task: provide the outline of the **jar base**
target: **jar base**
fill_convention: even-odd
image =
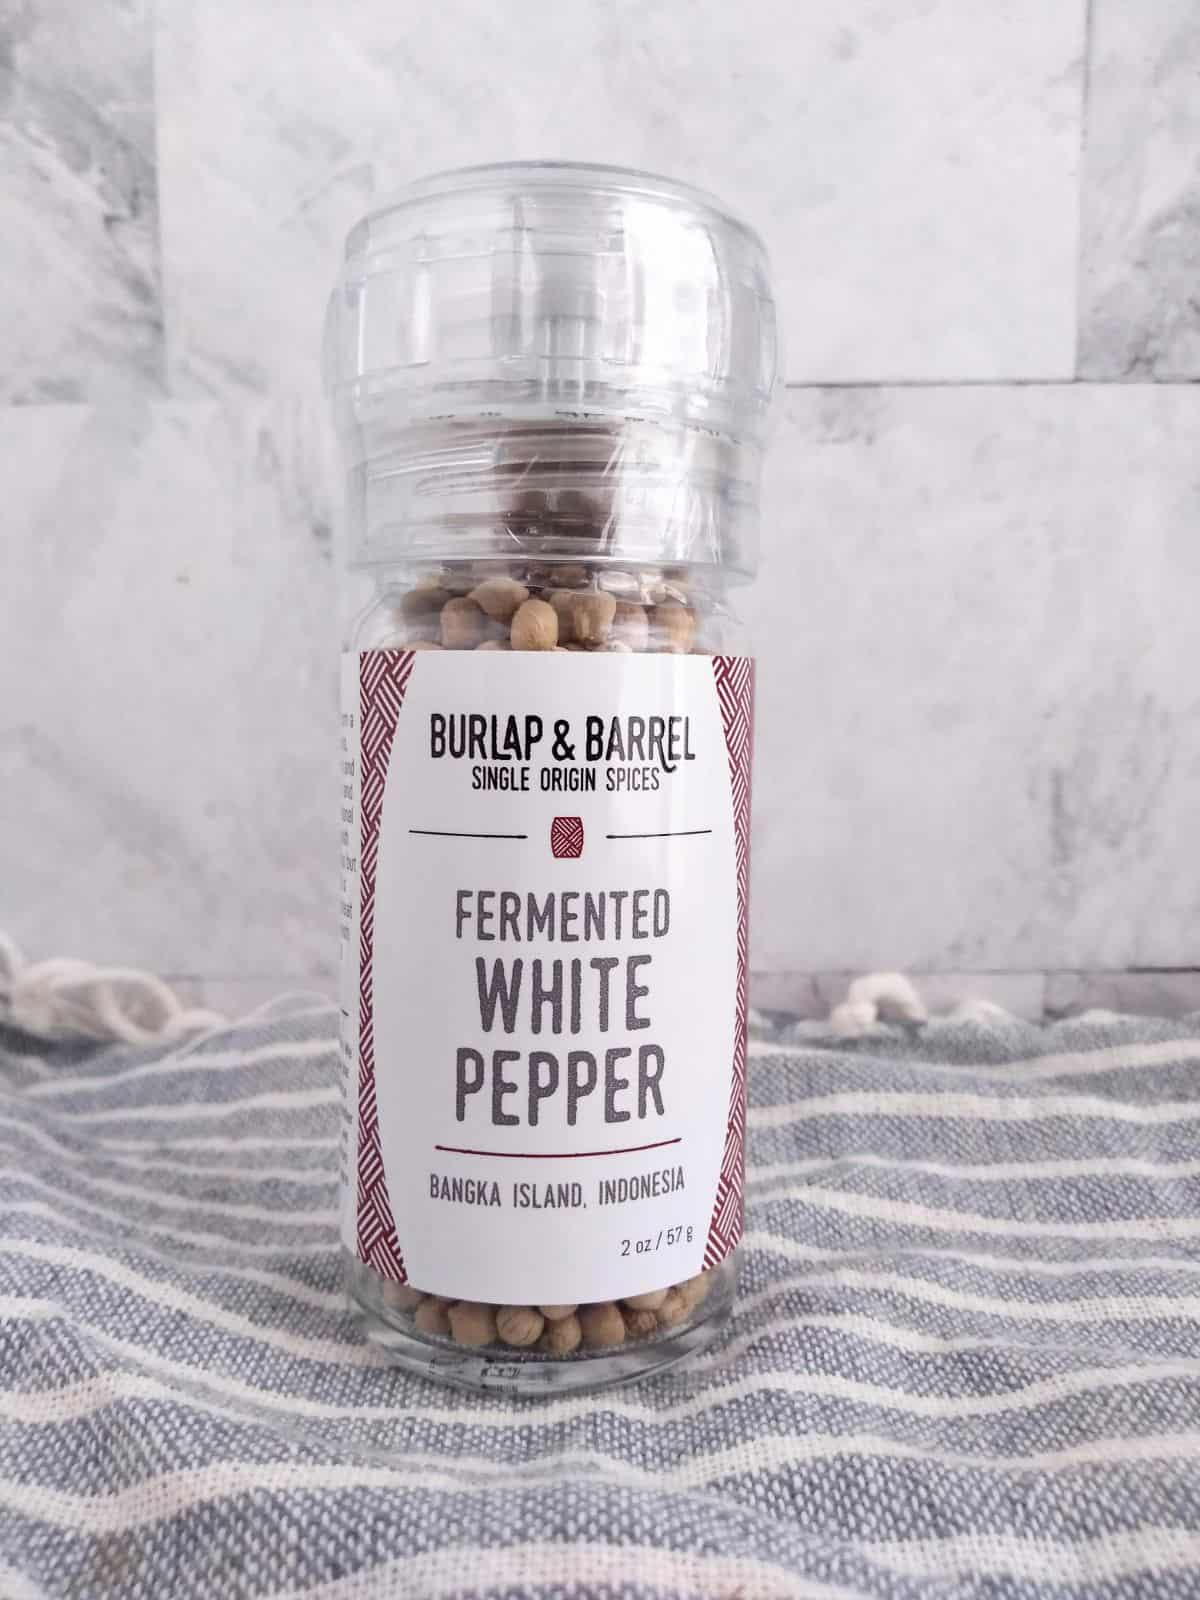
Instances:
[[[451,1341],[414,1332],[410,1319],[382,1303],[372,1291],[369,1274],[358,1262],[347,1262],[347,1290],[351,1312],[371,1343],[387,1352],[392,1363],[419,1376],[466,1391],[503,1394],[516,1397],[544,1397],[597,1392],[661,1373],[710,1345],[729,1322],[732,1312],[735,1274],[723,1270],[695,1320],[681,1327],[606,1350],[584,1352],[568,1357],[556,1357],[515,1349],[464,1349]]]

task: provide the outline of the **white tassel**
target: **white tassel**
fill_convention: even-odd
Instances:
[[[829,1020],[831,1032],[838,1037],[848,1039],[866,1037],[878,1032],[881,1021],[898,1021],[908,1023],[923,1023],[927,1021],[928,1014],[922,998],[908,979],[899,973],[880,973],[866,975],[853,980],[849,986],[846,1000],[833,1008]]]
[[[848,1000],[835,1007],[830,1014],[830,1030],[837,1037],[847,1039],[866,1037],[878,1030],[876,1005],[868,1001],[853,1002]]]
[[[62,958],[27,965],[15,944],[0,932],[0,1014],[14,1026],[42,1038],[83,1038],[136,1044],[218,1026],[226,1020],[216,1012],[183,1006],[168,985],[153,975],[134,969],[101,968],[82,961]]]
[[[10,999],[17,974],[25,964],[24,959],[18,946],[0,929],[0,1014],[2,1014]]]
[[[948,1020],[954,1022],[971,1022],[986,1026],[1015,1026],[1022,1020],[1003,1007],[996,1003],[983,998],[969,998],[958,1003],[949,1015]]]
[[[867,975],[856,979],[850,984],[847,999],[850,1004],[873,1005],[877,1016],[882,1020],[921,1023],[928,1019],[928,1013],[922,999],[908,978],[899,973],[890,972]]]

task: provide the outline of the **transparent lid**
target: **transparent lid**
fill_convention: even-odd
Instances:
[[[598,557],[716,561],[748,568],[757,512],[758,454],[776,375],[776,329],[766,252],[757,235],[703,192],[648,174],[589,165],[530,163],[471,168],[429,178],[361,220],[347,240],[343,272],[331,301],[326,333],[325,375],[353,474],[351,512],[366,559],[433,552],[499,556],[515,535],[503,522],[514,483],[529,497],[604,493],[587,522]],[[516,531],[525,541],[563,535],[562,522],[531,527],[527,516]],[[582,481],[564,482],[563,463],[579,455]],[[522,455],[521,438],[539,441],[539,456]],[[538,461],[554,459],[552,480],[543,481]],[[575,452],[558,434],[589,441]]]

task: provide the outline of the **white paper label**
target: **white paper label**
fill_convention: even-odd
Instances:
[[[358,733],[355,830],[359,852],[342,1010],[358,1013],[357,1059],[345,1063],[358,1088],[347,1100],[355,1174],[346,1173],[348,1243],[377,1270],[441,1295],[502,1303],[571,1303],[623,1297],[683,1280],[724,1256],[740,1232],[741,1091],[744,1081],[745,887],[750,667],[741,657],[379,651],[348,658],[343,723]]]

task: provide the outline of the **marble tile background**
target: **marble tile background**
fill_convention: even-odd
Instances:
[[[700,7],[677,0],[526,0],[518,12],[475,1],[17,0],[0,6],[0,550],[0,922],[34,955],[69,953],[152,968],[230,1010],[285,987],[329,989],[333,882],[333,483],[316,374],[317,327],[344,231],[377,195],[435,166],[534,154],[649,165],[726,193],[763,229],[775,260],[790,374],[768,481],[764,582],[748,600],[762,650],[754,957],[760,1003],[820,1010],[846,973],[887,965],[936,975],[931,993],[989,993],[1027,1015],[1093,1004],[1200,1006],[1200,894],[1191,829],[1200,801],[1200,22],[1193,0],[820,0]]]

